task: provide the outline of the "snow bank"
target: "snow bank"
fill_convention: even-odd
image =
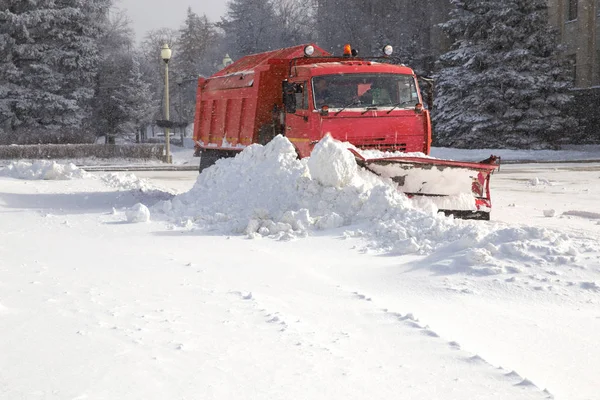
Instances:
[[[286,138],[279,136],[265,146],[251,145],[234,158],[222,159],[201,174],[192,190],[157,206],[171,218],[175,218],[189,225],[188,221],[203,229],[242,233],[250,235],[286,237],[303,236],[311,229],[329,229],[373,218],[377,218],[391,209],[400,209],[419,216],[423,213],[413,209],[410,200],[372,174],[359,170],[346,146],[328,137],[316,145],[310,159],[298,160],[294,147]]]
[[[31,163],[23,161],[13,162],[0,171],[0,175],[19,179],[34,180],[61,180],[80,179],[92,176],[71,163],[58,163],[53,161],[38,160]]]
[[[114,188],[126,190],[135,190],[146,191],[155,190],[156,186],[152,184],[147,180],[143,179],[139,179],[135,174],[131,173],[108,173],[101,176],[101,180],[109,186]]]
[[[174,191],[165,189],[155,185],[145,179],[139,179],[134,173],[108,173],[101,176],[100,179],[107,185],[115,189],[133,192],[134,195],[142,197],[144,201],[153,204],[157,202],[173,198],[174,194]]]
[[[345,227],[345,237],[359,237],[366,240],[366,250],[396,254],[413,253],[427,255],[423,266],[442,273],[463,273],[481,275],[522,272],[523,265],[547,264],[576,266],[580,253],[599,249],[596,244],[572,240],[569,236],[540,228],[502,227],[491,223],[457,220],[437,214],[434,206],[422,209],[397,190],[393,183],[358,168],[347,149],[349,145],[326,137],[315,147],[309,159],[298,160],[293,146],[286,138],[279,136],[265,146],[251,145],[234,158],[220,160],[200,175],[194,187],[188,192],[154,206],[154,213],[162,213],[177,224],[187,228],[221,232],[245,234],[252,238],[263,237],[285,240],[306,236],[311,230],[321,230]]]

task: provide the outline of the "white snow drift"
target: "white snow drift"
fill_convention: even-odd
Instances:
[[[12,162],[4,168],[0,170],[0,176],[5,176],[19,179],[38,180],[58,180],[81,179],[91,176],[71,163],[58,163],[54,161],[37,160],[32,162],[20,161]]]
[[[298,160],[293,146],[286,138],[279,136],[265,146],[252,145],[234,158],[220,160],[200,175],[192,190],[155,206],[155,212],[161,212],[181,226],[225,233],[244,233],[251,237],[265,236],[284,240],[306,236],[310,231],[343,227],[347,236],[362,237],[368,241],[368,248],[375,251],[397,254],[415,253],[429,256],[427,262],[428,267],[441,272],[463,272],[481,275],[520,272],[524,263],[542,265],[577,265],[580,256],[584,253],[598,250],[598,244],[582,239],[574,240],[566,234],[536,227],[506,227],[495,224],[460,220],[444,217],[428,204],[429,209],[417,208],[415,203],[398,191],[393,183],[358,168],[351,154],[346,150],[349,145],[326,137],[316,145],[309,159]]]

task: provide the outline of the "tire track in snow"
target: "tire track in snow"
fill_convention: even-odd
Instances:
[[[308,337],[307,332],[303,332],[299,325],[302,325],[301,320],[296,317],[291,317],[264,305],[252,292],[242,291],[230,291],[229,294],[236,296],[247,304],[245,307],[251,312],[258,315],[265,323],[270,326],[270,329],[278,331],[287,338],[290,343],[295,346],[302,346],[316,350],[331,353],[331,350],[325,345]]]
[[[325,324],[320,315],[313,319],[301,318],[292,315],[293,311],[286,314],[279,311],[284,305],[279,303],[282,299],[269,296],[263,299],[261,295],[246,291],[232,291],[228,292],[239,300],[238,306],[264,322],[263,328],[281,334],[281,340],[297,348],[299,353],[313,362],[315,368],[325,362],[329,365],[340,369],[342,375],[353,376],[359,370],[369,370],[370,365],[356,365],[362,361],[366,364],[378,364],[390,375],[402,374],[404,379],[420,372],[421,365],[410,356],[411,352],[402,352],[403,346],[416,342],[420,352],[429,352],[429,359],[438,360],[441,365],[430,365],[435,372],[446,371],[456,363],[466,365],[459,370],[470,370],[469,364],[474,367],[490,380],[507,384],[506,391],[517,390],[515,398],[540,399],[553,399],[552,394],[539,388],[532,382],[518,373],[494,366],[480,356],[462,349],[458,342],[445,340],[431,327],[423,323],[412,313],[403,314],[379,307],[372,297],[357,291],[350,291],[336,285],[336,292],[342,297],[354,299],[367,306],[365,311],[378,319],[383,318],[390,327],[395,325],[404,329],[399,332],[392,332],[399,341],[389,342],[390,348],[401,349],[396,365],[384,360],[377,359],[379,353],[375,350],[371,353],[365,355],[364,338],[361,334],[367,333],[367,340],[376,343],[374,338],[379,336],[384,337],[388,332],[378,335],[386,325],[373,324],[364,310],[359,309],[358,315],[359,319],[348,320],[345,316],[337,320],[334,315]],[[447,354],[438,353],[435,348],[446,344],[452,360],[447,360]],[[460,377],[461,385],[469,384],[472,379],[457,372],[452,371]],[[366,332],[353,330],[354,326],[342,326],[340,320],[365,328]],[[405,330],[416,332],[415,337],[404,339]],[[357,317],[356,308],[346,307],[353,316]],[[324,309],[322,314],[328,314],[329,310]],[[432,347],[427,345],[428,341],[432,341]],[[285,307],[294,305],[286,302]],[[435,379],[442,378],[437,374]],[[446,381],[452,379],[445,376]],[[520,395],[520,389],[525,391]],[[478,378],[474,378],[476,385]]]
[[[452,349],[457,351],[464,362],[487,368],[489,373],[496,375],[500,374],[501,378],[513,386],[538,391],[548,399],[554,399],[554,396],[546,389],[541,389],[535,385],[532,381],[522,376],[517,372],[513,370],[508,371],[502,367],[496,367],[477,354],[470,353],[466,350],[462,349],[459,343],[455,341],[447,341],[447,345]],[[398,312],[392,311],[386,308],[378,308],[378,310],[381,314],[394,319],[400,324],[417,330],[423,335],[435,339],[446,341],[440,335],[427,324],[422,324],[416,316],[412,313],[403,314]],[[350,295],[360,301],[369,302],[374,309],[377,307],[373,301],[372,297],[356,291],[352,291]]]

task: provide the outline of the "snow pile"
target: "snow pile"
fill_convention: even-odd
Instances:
[[[354,176],[356,176],[358,168],[353,155],[347,151],[340,152],[338,143],[329,137],[318,144],[316,150],[308,160],[308,167],[311,173],[313,179],[325,186],[336,187],[342,187],[350,184]]]
[[[155,186],[148,181],[144,179],[139,179],[135,174],[131,173],[120,174],[116,173],[109,173],[102,176],[101,180],[109,186],[114,188],[126,190],[135,190],[146,191],[155,190],[157,186]]]
[[[110,187],[122,190],[134,192],[134,196],[139,197],[139,200],[150,204],[170,199],[174,196],[175,192],[171,190],[167,190],[153,184],[147,180],[138,178],[134,173],[109,173],[101,176],[101,180]]]
[[[188,192],[156,205],[154,209],[184,227],[226,233],[243,233],[251,237],[268,237],[283,240],[306,236],[311,230],[345,228],[344,236],[363,238],[367,243],[366,249],[391,254],[417,254],[428,255],[423,266],[444,273],[465,273],[481,275],[522,272],[522,266],[553,264],[575,266],[580,252],[598,250],[597,245],[574,241],[566,235],[540,228],[500,227],[489,223],[458,220],[437,214],[434,207],[425,210],[417,208],[413,202],[397,190],[393,183],[358,168],[347,150],[348,145],[326,137],[314,148],[310,159],[298,160],[293,146],[286,138],[279,136],[265,146],[252,145],[234,158],[220,160],[200,175],[194,187]]]
[[[414,209],[409,199],[372,174],[358,169],[352,155],[346,150],[347,146],[327,137],[317,144],[310,159],[298,160],[294,147],[286,138],[278,136],[266,146],[254,145],[248,147],[235,158],[222,159],[201,174],[192,190],[157,206],[170,217],[178,219],[185,224],[191,223],[200,228],[230,233],[234,232],[281,238],[304,236],[309,229],[328,229],[378,218],[394,208],[421,217],[423,213]]]
[[[58,163],[54,161],[37,160],[32,163],[23,161],[13,162],[0,171],[0,175],[19,179],[32,180],[61,180],[80,179],[92,176],[71,163]]]
[[[150,219],[150,212],[148,208],[144,205],[139,202],[132,207],[126,210],[125,214],[128,222],[132,223],[143,222],[148,222]]]
[[[553,186],[554,184],[548,180],[549,179],[534,177],[536,178],[530,179],[528,183],[529,186]]]

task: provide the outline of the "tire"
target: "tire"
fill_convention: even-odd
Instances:
[[[201,153],[200,157],[199,172],[200,174],[206,169],[215,164],[218,159],[225,158],[234,157],[240,152],[236,151],[231,151],[212,149],[204,149]]]
[[[265,145],[273,139],[275,135],[273,125],[271,124],[264,124],[259,130],[259,138],[258,143],[262,145]]]
[[[204,149],[200,154],[199,173],[202,173],[205,169],[210,167],[211,166],[220,158],[219,153],[221,153],[217,150]]]

